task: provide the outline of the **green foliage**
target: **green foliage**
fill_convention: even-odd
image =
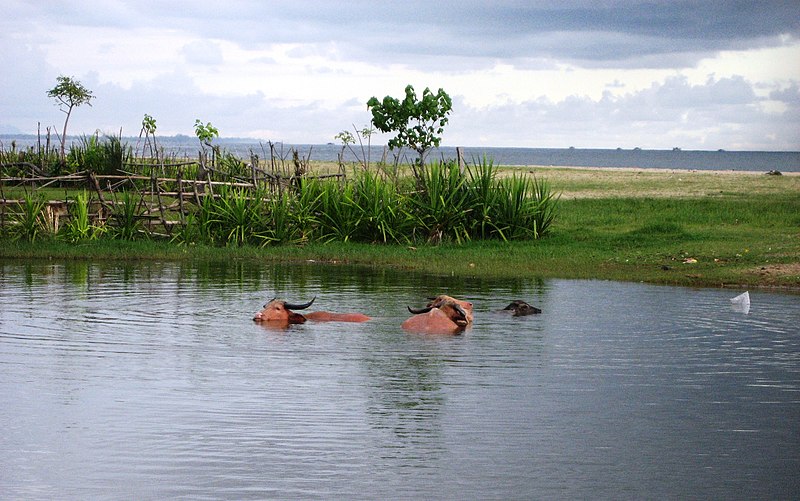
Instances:
[[[365,242],[376,242],[387,243],[402,242],[406,243],[410,241],[410,233],[413,228],[413,222],[407,208],[404,196],[396,184],[391,182],[379,174],[368,171],[362,171],[356,175],[352,182],[354,186],[354,200],[358,207],[359,223],[358,240]]]
[[[225,244],[230,245],[234,244],[239,246],[254,242],[254,237],[262,234],[263,222],[258,200],[243,190],[233,190],[226,196],[222,196],[217,207],[217,215],[223,229],[222,233],[225,237]]]
[[[84,241],[95,240],[105,233],[106,229],[104,226],[92,224],[89,212],[90,200],[88,193],[84,191],[71,198],[73,202],[70,207],[70,221],[60,230],[60,236],[66,240],[73,243]]]
[[[131,191],[127,191],[122,192],[121,200],[115,203],[111,218],[113,222],[111,229],[112,236],[124,240],[134,240],[140,235],[147,234],[142,231],[142,225],[140,217],[144,203],[144,197],[139,197],[138,201]]]
[[[91,105],[90,101],[94,98],[93,93],[90,91],[78,81],[73,78],[61,75],[57,79],[57,85],[48,91],[48,96],[55,99],[65,113],[68,113],[71,108],[85,104]]]
[[[35,196],[26,194],[18,205],[17,212],[11,215],[11,225],[9,229],[9,235],[12,240],[24,240],[30,242],[36,241],[42,233],[47,233],[49,229],[44,212],[46,201],[39,196]]]
[[[405,89],[405,96],[402,100],[386,95],[381,102],[375,96],[368,100],[367,105],[372,114],[372,122],[377,129],[383,132],[397,134],[388,142],[389,148],[399,148],[408,147],[415,151],[419,154],[419,165],[423,166],[425,154],[433,147],[439,146],[444,128],[448,121],[447,115],[452,111],[452,99],[441,87],[435,95],[428,87],[423,92],[422,99],[418,100],[416,93],[412,85],[408,85]]]
[[[255,237],[260,241],[262,246],[274,243],[293,244],[305,244],[308,240],[308,229],[314,226],[314,221],[310,214],[309,207],[296,204],[294,196],[278,196],[269,198],[265,203],[265,221],[269,222],[265,232]]]
[[[78,144],[73,144],[66,159],[67,168],[71,172],[85,170],[99,174],[116,174],[123,170],[123,165],[130,160],[133,155],[131,148],[122,142],[121,137],[113,136],[104,136],[102,139],[97,134],[90,136],[83,136]]]
[[[219,136],[219,131],[210,122],[203,124],[200,119],[196,119],[194,126],[196,135],[202,144],[210,145],[211,142],[214,138]]]
[[[156,121],[150,114],[145,114],[142,121],[142,131],[146,134],[151,136],[155,135],[157,128]]]
[[[424,233],[424,237],[428,240],[435,243],[452,239],[459,243],[470,239],[471,235],[468,228],[472,209],[468,204],[469,199],[464,177],[460,173],[458,165],[454,162],[445,163],[439,162],[420,172],[420,189],[411,193],[409,198],[410,206],[419,227]]]
[[[217,158],[217,167],[220,172],[232,179],[247,180],[250,178],[250,168],[248,164],[244,162],[233,154],[228,152],[222,152]]]

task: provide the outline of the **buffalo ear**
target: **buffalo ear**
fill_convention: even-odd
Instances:
[[[433,309],[432,305],[427,307],[421,308],[412,308],[408,305],[408,311],[413,314],[420,314],[427,313]]]

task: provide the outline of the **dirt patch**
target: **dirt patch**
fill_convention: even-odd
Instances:
[[[800,263],[790,263],[786,264],[778,264],[763,266],[759,268],[756,272],[766,274],[772,274],[786,276],[790,276],[795,275],[800,277]]]
[[[751,271],[751,274],[759,276],[759,281],[765,284],[770,285],[777,283],[795,282],[793,287],[800,287],[800,263],[789,263],[785,264],[774,264],[759,267]]]

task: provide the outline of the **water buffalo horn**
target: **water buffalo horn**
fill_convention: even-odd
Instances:
[[[457,304],[453,304],[454,309],[466,320],[467,315],[465,311],[461,306]]]
[[[266,303],[265,303],[263,307],[266,308],[268,305],[270,303],[276,299],[274,296],[272,299],[271,299]]]
[[[419,314],[428,313],[434,307],[427,307],[415,309],[408,306],[408,311],[413,314]]]
[[[316,298],[316,296],[314,296],[309,302],[301,304],[291,304],[286,302],[284,303],[284,307],[291,310],[299,310],[307,308],[313,303]]]

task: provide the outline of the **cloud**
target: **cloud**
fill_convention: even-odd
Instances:
[[[61,124],[64,116],[45,96],[59,74],[75,76],[96,93],[93,106],[75,111],[70,130],[138,133],[144,112],[157,118],[160,134],[191,134],[195,118],[212,122],[224,135],[257,137],[288,142],[329,142],[338,131],[368,122],[367,98],[401,94],[405,86],[444,88],[456,101],[445,137],[446,143],[531,146],[664,147],[799,149],[800,67],[789,63],[800,59],[800,30],[795,1],[752,2],[571,0],[555,3],[536,0],[407,2],[273,0],[231,0],[224,5],[206,0],[86,2],[59,0],[43,3],[9,0],[14,17],[0,17],[0,65],[8,70],[0,81],[0,130],[34,131],[36,123]]]
[[[608,93],[598,100],[587,97],[572,96],[556,102],[544,98],[520,103],[477,109],[461,101],[454,104],[462,111],[452,119],[448,136],[449,144],[462,144],[466,137],[481,137],[481,143],[488,146],[589,147],[603,148],[614,147],[632,148],[637,146],[651,148],[720,149],[786,150],[797,144],[800,127],[800,102],[795,101],[785,112],[775,113],[763,106],[763,98],[758,97],[749,83],[738,77],[712,80],[700,85],[691,84],[685,77],[674,77],[643,90],[619,96]],[[772,97],[790,100],[798,97],[796,87]],[[510,136],[504,126],[507,122],[517,124],[516,133]],[[473,122],[479,122],[482,127],[472,129]]]
[[[218,43],[210,40],[195,40],[183,46],[181,52],[186,63],[201,65],[221,65],[224,61],[222,51]]]

